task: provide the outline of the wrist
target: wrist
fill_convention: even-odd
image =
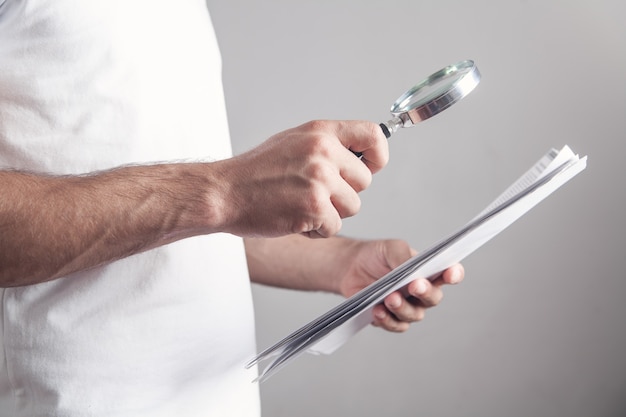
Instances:
[[[189,236],[207,234],[226,231],[229,216],[228,189],[226,178],[217,162],[205,163],[173,164],[168,166],[172,171],[164,177],[171,179],[162,191],[164,198],[171,200],[167,204],[179,213],[177,220],[170,231],[174,235],[180,234]]]

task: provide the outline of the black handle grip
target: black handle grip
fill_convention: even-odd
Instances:
[[[391,133],[387,126],[383,123],[378,124],[386,137],[388,140],[391,136]]]

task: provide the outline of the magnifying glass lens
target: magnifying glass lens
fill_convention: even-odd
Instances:
[[[382,124],[381,128],[388,138],[401,127],[410,127],[417,123],[432,117],[451,106],[471,92],[480,81],[480,74],[473,61],[465,60],[441,69],[407,91],[395,101],[391,108],[391,114],[395,117],[387,122]]]
[[[396,104],[393,109],[394,112],[406,112],[427,104],[449,92],[458,81],[463,78],[470,69],[464,69],[459,71],[450,71],[434,79],[428,79],[419,84],[405,94],[406,97],[402,97]]]

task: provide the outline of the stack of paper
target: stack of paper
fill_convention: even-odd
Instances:
[[[401,288],[418,277],[432,277],[449,267],[457,263],[499,233],[550,194],[586,167],[586,156],[581,158],[574,154],[566,145],[561,151],[553,149],[547,154],[482,212],[459,230],[411,259],[329,311],[259,354],[246,365],[250,367],[268,358],[275,358],[262,372],[257,380],[263,381],[305,351],[312,353],[331,353],[365,326],[372,322],[372,309],[392,292]]]

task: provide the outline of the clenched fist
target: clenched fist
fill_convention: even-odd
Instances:
[[[225,210],[222,230],[236,235],[272,237],[298,233],[314,237],[328,237],[338,233],[342,223],[341,219],[355,215],[360,209],[359,193],[370,185],[373,174],[385,166],[388,160],[388,146],[386,138],[377,124],[363,121],[313,121],[277,134],[256,148],[244,154],[216,163],[219,170]],[[353,152],[363,153],[360,160]]]

